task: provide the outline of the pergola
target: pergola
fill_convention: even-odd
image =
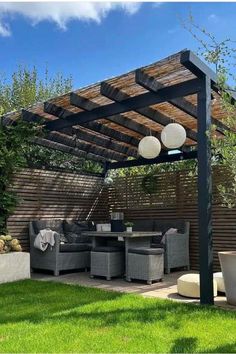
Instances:
[[[104,174],[110,169],[124,168],[128,167],[198,158],[198,189],[200,284],[201,304],[213,304],[213,266],[212,243],[211,208],[212,200],[211,155],[210,137],[206,133],[210,128],[211,124],[215,124],[217,137],[222,138],[227,127],[223,122],[225,116],[218,87],[216,74],[189,50],[184,50],[148,66],[142,67],[120,76],[88,86],[35,105],[21,112],[14,112],[3,116],[6,124],[15,120],[22,114],[23,119],[29,121],[42,122],[46,129],[46,135],[42,138],[36,138],[35,143],[47,147],[69,153],[76,156],[96,161],[104,165]],[[170,153],[162,145],[162,152],[157,158],[148,160],[138,156],[137,149],[140,140],[151,133],[159,139],[163,127],[172,122],[180,123],[186,130],[187,138],[184,146],[176,153]]]

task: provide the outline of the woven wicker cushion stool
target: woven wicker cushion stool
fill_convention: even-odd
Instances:
[[[196,274],[191,273],[183,275],[177,279],[177,289],[179,294],[186,297],[195,298],[200,298],[200,279],[199,274]],[[215,280],[213,281],[214,295],[215,296],[217,296],[217,284]]]
[[[124,259],[125,259],[123,250],[117,247],[112,247],[106,246],[104,247],[95,247],[91,252],[91,267],[90,271],[91,277],[98,276],[104,276],[107,280],[111,280],[112,277],[122,276],[124,273],[125,263]]]
[[[128,264],[127,277],[127,281],[131,281],[133,279],[137,279],[146,281],[150,286],[152,283],[152,281],[162,280],[164,271],[164,250],[161,248],[131,248],[128,252]]]
[[[220,292],[225,293],[225,288],[223,276],[222,272],[218,272],[213,274],[214,279],[217,283],[217,291]]]

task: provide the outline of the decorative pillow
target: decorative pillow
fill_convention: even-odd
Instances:
[[[68,232],[66,235],[66,237],[69,243],[90,243],[90,241],[91,241],[89,237],[76,234],[72,232]]]

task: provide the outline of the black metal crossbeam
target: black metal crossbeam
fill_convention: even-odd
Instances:
[[[137,155],[136,149],[131,148],[126,145],[121,144],[117,143],[115,139],[110,135],[115,136],[108,128],[108,133],[109,133],[108,137],[99,136],[91,133],[90,131],[81,130],[79,126],[72,128],[67,128],[62,131],[69,135],[76,135],[80,139],[85,141],[90,142],[95,144],[120,153],[125,155],[130,156],[136,157]],[[73,113],[70,111],[49,102],[44,103],[44,111],[49,114],[53,115],[62,119],[65,119]],[[91,128],[86,123],[81,126],[96,132],[102,133],[101,132],[103,125],[99,124],[100,123],[91,122]],[[99,132],[98,130],[99,127]]]
[[[181,64],[187,68],[195,75],[200,78],[204,78],[204,76],[206,76],[210,78],[211,82],[211,86],[214,91],[218,93],[219,93],[219,88],[217,84],[218,79],[216,73],[208,66],[197,56],[192,52],[192,51],[188,50],[182,53],[180,59]],[[229,88],[228,92],[229,94],[232,98],[232,104],[234,104],[236,99],[236,93],[232,91],[231,92]]]
[[[100,158],[104,159],[111,160],[121,161],[127,158],[125,155],[116,152],[111,151],[104,147],[99,147],[94,144],[85,143],[81,140],[74,139],[74,138],[67,135],[61,135],[56,132],[50,132],[50,131],[45,133],[44,139],[50,141],[54,141],[55,143],[59,143],[69,147],[71,149],[77,149],[85,152],[88,154],[90,153],[94,155],[97,155],[98,159]],[[24,110],[22,112],[22,116],[24,120],[38,122],[42,121],[42,117],[34,113]]]
[[[125,100],[121,103],[113,103],[96,108],[90,111],[76,113],[72,115],[66,119],[62,120],[57,120],[49,122],[45,125],[48,130],[61,130],[67,127],[96,120],[123,113],[137,109],[153,105],[159,103],[167,101],[173,98],[180,97],[193,94],[199,91],[200,86],[200,82],[197,78],[192,80],[181,83],[159,90],[158,94],[151,92],[145,93]]]
[[[133,131],[137,133],[141,136],[145,136],[150,134],[150,129],[145,126],[144,125],[139,123],[120,114],[117,114],[117,115],[106,117],[106,119],[116,124],[125,128]],[[91,111],[99,107],[101,107],[102,106],[98,104],[89,99],[87,99],[81,96],[80,96],[73,93],[71,95],[71,104],[88,111]],[[153,136],[155,136],[160,139],[160,134],[157,132],[153,132]]]
[[[183,160],[196,159],[197,157],[197,151],[190,151],[186,152],[182,152],[169,154],[166,152],[161,153],[157,158],[151,159],[138,158],[138,159],[129,160],[121,162],[107,163],[106,166],[108,170],[111,169],[115,169],[133,167],[155,164],[165,163],[169,163]]]
[[[106,159],[90,153],[87,153],[81,150],[73,148],[58,142],[52,141],[42,138],[34,138],[32,142],[35,144],[51,149],[62,152],[67,153],[73,156],[80,158],[92,160],[96,162],[101,163],[104,165],[106,161]]]
[[[140,69],[136,70],[136,82],[140,85],[146,89],[150,91],[157,92],[161,89],[163,89],[165,86],[162,84],[156,79],[145,73]],[[192,117],[196,119],[197,119],[197,108],[193,104],[182,97],[178,97],[168,101],[171,104]],[[224,135],[224,130],[229,130],[229,128],[224,124],[218,120],[213,117],[212,118],[212,123],[217,127],[217,131]],[[184,127],[186,131],[187,133],[186,127]]]
[[[135,112],[136,112],[159,124],[159,125],[164,126],[168,124],[173,122],[173,120],[169,117],[156,110],[151,107],[146,107],[144,108],[136,109]],[[106,82],[102,82],[101,85],[101,94],[117,102],[121,102],[131,97],[131,96],[121,90],[114,88],[110,84]],[[197,136],[196,132],[185,126],[184,126],[188,138],[194,141],[197,141]],[[140,84],[139,82],[136,83]]]

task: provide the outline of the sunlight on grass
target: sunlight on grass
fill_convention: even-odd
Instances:
[[[151,352],[236,352],[235,313],[219,309],[188,304],[182,304],[165,300],[147,299],[137,295],[125,294],[51,282],[27,281],[0,285],[0,352]]]

